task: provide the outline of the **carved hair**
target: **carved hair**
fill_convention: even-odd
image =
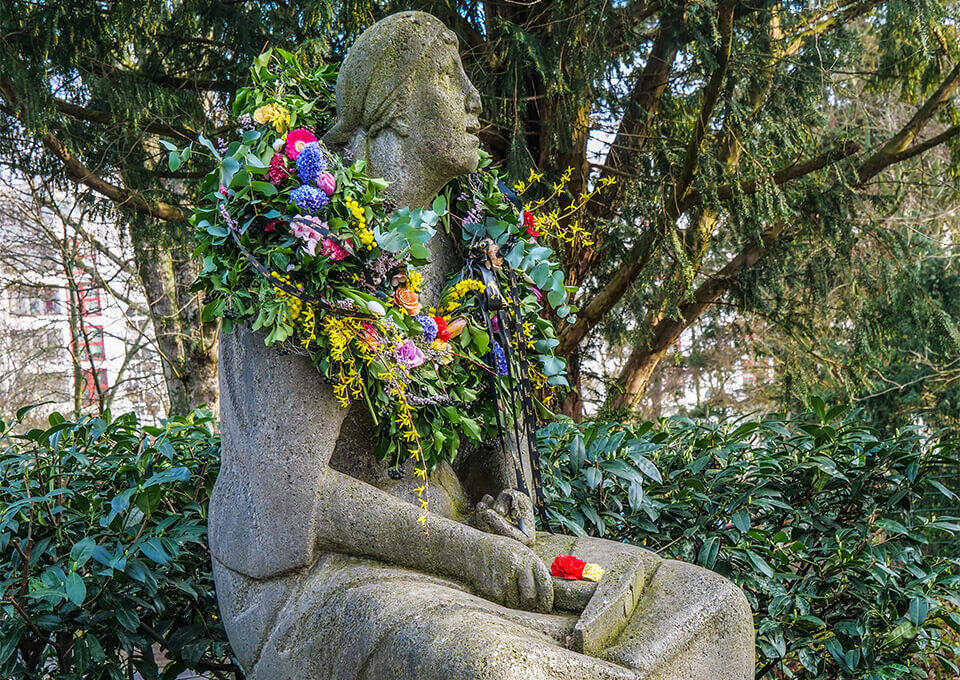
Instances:
[[[394,14],[378,22],[363,32],[349,51],[340,69],[336,86],[337,123],[325,136],[324,141],[328,146],[360,148],[365,138],[371,138],[389,127],[402,137],[407,135],[406,123],[400,117],[412,94],[411,82],[424,66],[429,65],[431,57],[442,44],[457,46],[456,36],[433,16],[422,12],[409,11]]]

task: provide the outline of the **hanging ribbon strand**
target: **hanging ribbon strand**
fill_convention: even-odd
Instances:
[[[491,389],[497,401],[496,417],[500,448],[513,459],[518,489],[532,498],[543,526],[548,526],[536,440],[537,419],[534,404],[534,391],[530,376],[531,365],[523,337],[516,272],[499,254],[513,246],[512,239],[499,248],[490,238],[472,244],[468,254],[468,261],[463,271],[464,278],[477,278],[485,284],[485,293],[480,299],[480,309],[484,326],[490,339],[491,355],[494,371],[490,376]],[[516,194],[500,180],[498,186],[502,194],[522,213],[522,206]],[[495,349],[499,346],[502,350],[505,367],[504,380],[500,381],[499,358]],[[501,271],[506,279],[506,291],[501,290],[496,271]],[[503,417],[509,413],[509,431]]]

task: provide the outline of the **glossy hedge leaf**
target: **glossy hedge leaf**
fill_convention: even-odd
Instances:
[[[68,599],[76,605],[81,606],[86,596],[86,587],[83,579],[77,572],[71,572],[67,577],[65,584],[65,591]]]

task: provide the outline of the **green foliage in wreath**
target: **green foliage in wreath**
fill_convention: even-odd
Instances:
[[[267,345],[281,343],[308,355],[343,405],[363,399],[379,429],[377,456],[397,465],[412,456],[424,476],[442,459],[453,460],[464,437],[477,443],[497,434],[497,399],[490,398],[518,377],[506,375],[505,351],[480,312],[483,297],[501,295],[507,307],[499,316],[513,330],[514,349],[527,354],[526,373],[544,415],[556,389],[566,385],[564,362],[551,353],[557,342],[553,326],[543,313],[548,304],[555,319],[574,314],[554,251],[536,240],[535,218],[500,193],[502,184],[482,152],[480,171],[449,186],[428,209],[395,208],[387,198],[387,181],[369,175],[365,162],[334,153],[322,143],[322,132],[332,124],[336,67],[326,64],[307,69],[295,55],[278,49],[264,53],[252,67],[252,86],[240,90],[232,111],[238,122],[237,138],[219,146],[201,138],[199,146],[170,150],[170,164],[176,165],[193,152],[211,154],[218,165],[202,183],[203,200],[192,217],[202,269],[195,286],[207,293],[203,319],[222,318],[226,333],[238,322],[262,332]],[[466,257],[482,258],[491,276],[485,283],[465,269],[449,278],[437,299],[423,300],[423,268],[431,257],[426,243],[440,229],[452,235]],[[501,417],[508,425],[513,416],[505,411]]]

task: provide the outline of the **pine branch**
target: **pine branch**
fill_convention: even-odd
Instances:
[[[940,107],[950,100],[960,84],[960,63],[958,63],[935,91],[902,128],[862,164],[859,173],[859,184],[863,184],[887,167],[923,151],[930,147],[923,148],[912,154],[904,156],[911,144]]]
[[[76,105],[54,97],[53,101],[58,111],[63,114],[76,119],[106,125],[114,125],[119,123],[109,114]],[[172,126],[160,123],[149,123],[139,128],[145,132],[162,136],[180,139],[190,142],[198,139],[199,133],[188,128]]]
[[[827,166],[858,153],[862,148],[858,142],[848,141],[824,153],[804,161],[797,161],[774,172],[769,181],[773,184],[779,186],[822,169]],[[700,190],[691,190],[678,205],[680,215],[702,202],[702,196]],[[755,193],[763,186],[763,182],[757,177],[740,183],[736,193],[747,195]],[[735,193],[733,184],[726,184],[719,187],[716,192],[716,197],[720,200],[730,199]]]
[[[66,146],[63,142],[50,132],[35,133],[38,139],[47,150],[61,161],[65,172],[72,181],[86,186],[123,207],[131,208],[146,215],[166,221],[178,221],[186,218],[186,213],[177,207],[161,201],[151,201],[138,192],[115,185],[99,177],[84,165]],[[17,114],[17,97],[10,82],[3,80],[0,84],[0,91],[10,104],[10,108],[3,111],[17,118],[23,124],[23,118]]]
[[[693,130],[685,152],[683,164],[673,192],[673,199],[666,207],[666,221],[673,221],[682,211],[678,209],[682,198],[687,192],[694,176],[708,125],[719,99],[722,84],[726,76],[731,52],[733,20],[735,3],[728,2],[719,9],[718,24],[721,46],[717,55],[717,65],[700,96],[701,104]]]

